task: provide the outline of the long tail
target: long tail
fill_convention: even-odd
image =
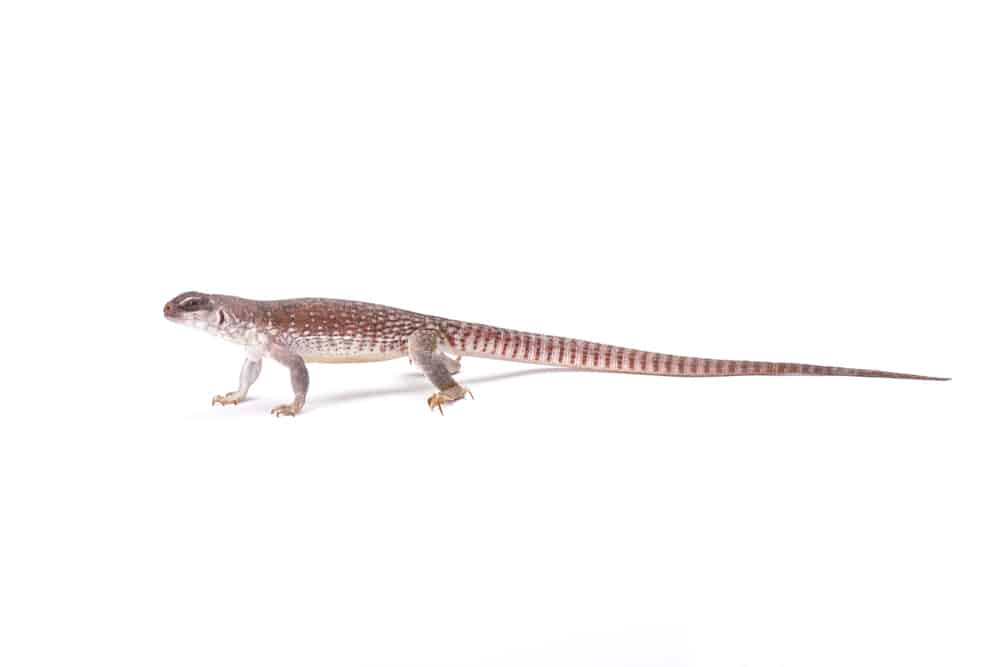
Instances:
[[[448,320],[443,325],[448,345],[454,351],[466,356],[480,357],[586,370],[667,376],[706,377],[769,375],[845,376],[944,381],[950,378],[854,368],[795,363],[714,359],[662,354],[574,339],[524,332],[477,324]]]

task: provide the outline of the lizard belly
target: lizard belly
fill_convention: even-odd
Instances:
[[[324,352],[301,352],[300,354],[306,363],[358,363],[382,361],[396,359],[405,356],[404,353],[397,351],[389,352],[366,352],[346,353]]]
[[[389,360],[405,356],[404,349],[393,341],[393,345],[383,341],[364,341],[349,337],[335,336],[311,336],[298,338],[291,343],[290,348],[301,356],[308,363],[356,363]]]

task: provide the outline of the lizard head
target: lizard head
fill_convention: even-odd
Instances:
[[[164,317],[170,321],[205,330],[216,330],[222,327],[231,315],[227,313],[221,298],[216,295],[190,291],[178,295],[166,303],[163,309]]]

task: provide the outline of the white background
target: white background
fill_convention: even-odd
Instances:
[[[995,243],[997,164],[997,18],[986,2],[692,3],[231,3],[9,2],[0,9],[0,218],[3,228],[4,433],[0,454],[0,663],[7,665],[995,665],[998,661]],[[679,354],[837,364],[954,376],[952,383],[813,378],[678,379],[550,372],[510,363],[467,360],[463,377],[477,398],[432,415],[424,402],[431,388],[404,363],[313,367],[310,401],[301,417],[277,420],[267,410],[291,397],[286,370],[268,361],[246,405],[211,409],[211,396],[236,388],[242,350],[162,321],[162,303],[187,289],[261,297],[326,296],[372,301],[452,317]]]

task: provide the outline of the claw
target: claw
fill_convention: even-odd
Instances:
[[[240,401],[240,398],[236,396],[237,392],[230,392],[225,395],[217,395],[213,397],[212,402],[213,407],[217,404],[222,406],[229,405],[238,405]]]
[[[462,398],[467,395],[473,398],[471,391],[464,387],[461,387],[463,394],[457,398],[452,397],[442,392],[438,392],[428,397],[427,402],[431,410],[436,408],[443,416],[443,411],[442,407],[444,404],[454,402]]]
[[[271,414],[277,417],[284,416],[296,416],[299,411],[293,404],[284,404],[273,407],[271,411]]]

